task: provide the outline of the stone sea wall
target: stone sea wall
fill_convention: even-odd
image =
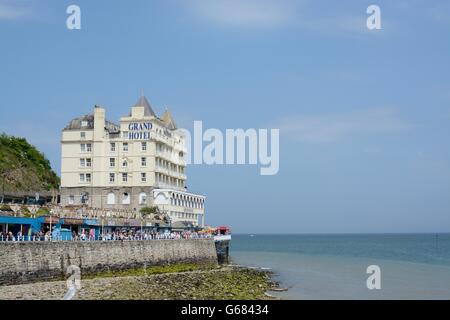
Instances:
[[[217,254],[213,239],[193,239],[191,240],[159,240],[149,241],[63,242],[0,242],[0,286],[67,278],[67,268],[72,265],[79,266],[82,275],[97,272],[111,270],[117,270],[172,263],[210,263],[217,264]]]

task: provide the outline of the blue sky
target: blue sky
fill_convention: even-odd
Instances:
[[[60,131],[72,118],[91,112],[93,105],[98,104],[107,108],[107,117],[114,121],[125,115],[143,90],[158,114],[169,106],[179,125],[189,128],[194,120],[202,120],[205,128],[280,128],[280,172],[274,176],[260,176],[256,166],[189,166],[188,188],[207,194],[207,221],[213,225],[230,224],[235,232],[287,232],[291,233],[350,232],[427,232],[450,231],[450,65],[450,4],[446,1],[320,1],[260,0],[74,1],[0,0],[0,131],[25,137],[47,155],[56,171],[60,170]],[[82,29],[71,31],[66,28],[66,7],[71,4],[80,5],[82,15]],[[370,31],[366,28],[366,9],[372,3],[381,7],[382,30]]]

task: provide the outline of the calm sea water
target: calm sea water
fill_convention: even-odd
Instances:
[[[238,264],[249,266],[271,268],[276,274],[275,278],[285,287],[290,288],[287,292],[273,294],[282,298],[291,299],[450,299],[450,234],[379,234],[372,235],[233,235],[230,254],[233,261]],[[366,281],[369,276],[366,272],[368,265],[378,265],[381,269],[381,290],[367,290]]]

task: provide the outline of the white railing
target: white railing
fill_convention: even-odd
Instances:
[[[149,241],[172,240],[184,240],[207,239],[216,239],[213,235],[208,234],[196,235],[181,235],[162,234],[158,235],[134,236],[108,236],[104,235],[103,238],[101,235],[93,237],[86,236],[85,238],[77,238],[60,236],[58,237],[53,236],[51,239],[50,236],[28,236],[10,237],[0,236],[0,242],[10,242],[14,243],[21,242],[59,242],[63,241],[76,242],[91,242],[98,241],[102,242],[111,241]]]
[[[231,235],[216,235],[215,237],[214,235],[214,240],[217,241],[227,241],[231,240]]]

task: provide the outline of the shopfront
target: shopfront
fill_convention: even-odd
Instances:
[[[81,227],[81,234],[85,234],[89,239],[98,239],[98,238],[100,234],[100,224],[98,220],[96,219],[85,219],[83,220],[83,224]]]
[[[26,236],[31,236],[33,231],[39,231],[41,228],[42,218],[34,218],[18,217],[4,216],[0,216],[0,234],[1,232],[0,238],[1,240],[1,236],[11,232],[15,238],[19,235]]]
[[[60,219],[56,217],[46,216],[45,215],[42,225],[42,229],[44,233],[54,229],[55,227],[59,227],[60,225]]]
[[[60,219],[62,220],[61,224],[61,228],[68,229],[73,233],[80,234],[81,230],[81,226],[83,225],[83,219],[69,218],[63,218],[65,219]]]

